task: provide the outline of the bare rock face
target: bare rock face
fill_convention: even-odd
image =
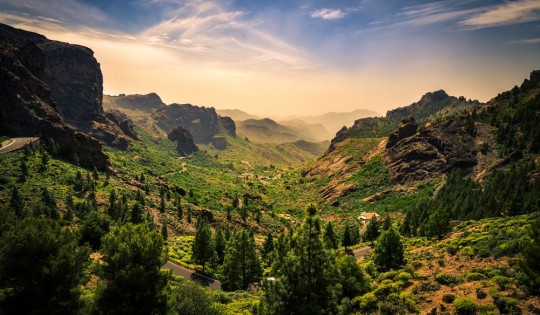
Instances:
[[[219,123],[225,130],[228,133],[235,138],[236,138],[236,125],[232,118],[225,116],[226,117],[220,116],[218,116],[219,122]]]
[[[393,146],[400,140],[413,136],[416,132],[418,128],[415,120],[411,115],[405,119],[401,123],[396,130],[389,135],[388,140],[386,147],[389,148]]]
[[[70,126],[66,124],[60,114],[55,110],[55,104],[48,86],[41,81],[34,73],[41,76],[45,71],[45,58],[39,48],[33,42],[27,42],[27,44],[19,48],[13,47],[0,48],[0,133],[12,136],[35,136],[40,137],[42,141],[54,140],[60,146],[60,154],[69,159],[77,155],[80,165],[105,169],[109,164],[107,156],[103,153],[100,142],[82,133],[78,132]]]
[[[227,148],[229,145],[229,144],[224,136],[214,136],[211,141],[211,142],[214,147],[215,148],[219,150],[223,150]]]
[[[476,154],[473,150],[474,146],[474,139],[463,132],[464,126],[463,120],[450,120],[432,126],[424,130],[417,135],[403,138],[399,137],[399,129],[402,127],[404,135],[410,134],[414,128],[410,122],[402,124],[391,134],[398,138],[391,145],[389,140],[382,159],[387,165],[391,179],[396,184],[404,184],[418,182],[430,178],[438,177],[448,172],[456,166],[466,170],[472,168],[476,163]]]
[[[141,140],[134,130],[134,125],[132,120],[127,117],[128,116],[124,114],[117,110],[112,110],[114,111],[107,111],[106,113],[106,117],[116,124],[124,133],[124,134],[133,139],[136,140],[140,141]]]
[[[220,119],[214,108],[201,107],[188,104],[171,104],[155,111],[152,115],[158,126],[167,132],[171,132],[175,127],[180,126],[188,130],[193,137],[195,143],[209,143],[212,139],[212,137],[219,133],[221,128]],[[227,131],[234,130],[235,133],[235,126],[233,129],[234,122],[226,120],[227,126],[223,126]]]
[[[185,156],[197,151],[198,151],[198,147],[194,144],[193,138],[189,131],[182,127],[178,126],[168,134],[168,138],[172,141],[177,142],[177,149],[179,153]]]
[[[159,96],[155,93],[148,93],[150,94],[142,95],[138,94],[132,95],[128,95],[110,96],[104,95],[103,100],[103,106],[105,110],[116,109],[123,109],[140,111],[148,113],[152,113],[153,111],[165,106],[165,105]]]
[[[0,40],[7,40],[16,46],[22,46],[28,39],[36,44],[34,50],[39,49],[44,57],[43,63],[41,67],[29,69],[33,75],[47,85],[56,104],[56,108],[65,121],[81,131],[101,140],[107,144],[122,149],[129,147],[129,140],[125,136],[119,126],[106,117],[102,107],[102,86],[103,80],[100,66],[93,55],[93,51],[87,47],[49,40],[42,35],[13,28],[0,23]]]

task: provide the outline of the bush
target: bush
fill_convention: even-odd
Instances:
[[[370,292],[358,297],[355,297],[352,302],[353,306],[357,306],[360,310],[364,311],[368,311],[373,310],[377,308],[377,300],[376,296],[372,293]]]
[[[497,300],[500,296],[501,298],[501,294],[498,290],[494,289],[490,289],[489,291],[489,295],[495,300]]]
[[[479,304],[478,310],[480,314],[494,314],[494,312],[495,306],[492,304],[481,304],[480,306]]]
[[[439,274],[438,273],[435,277],[435,280],[439,283],[443,285],[449,285],[453,283],[455,283],[455,278],[443,273]]]
[[[448,293],[443,295],[442,300],[446,303],[452,303],[455,299],[455,295],[451,294],[452,293]]]
[[[457,246],[453,245],[454,244],[450,244],[446,247],[446,251],[451,255],[455,255],[456,254],[458,250]]]
[[[501,291],[502,290],[506,290],[507,286],[511,283],[511,281],[508,277],[502,276],[494,276],[492,279],[492,281],[498,285]]]
[[[486,258],[490,256],[491,256],[491,251],[485,248],[481,248],[480,251],[479,249],[477,255],[482,258]]]
[[[484,279],[484,275],[480,273],[474,272],[472,272],[466,275],[467,282],[468,281],[476,281]]]
[[[515,298],[507,297],[499,297],[496,301],[495,299],[495,304],[499,310],[501,314],[519,314],[520,312],[518,307],[516,306],[519,304],[519,300]]]
[[[476,303],[472,300],[468,298],[463,297],[459,297],[454,300],[453,304],[455,308],[458,315],[462,315],[475,314],[478,308]]]
[[[400,272],[397,277],[399,281],[407,282],[411,280],[412,278],[411,274],[407,272]]]
[[[476,289],[476,295],[478,299],[483,299],[487,297],[487,293],[481,289],[477,288],[479,289]]]

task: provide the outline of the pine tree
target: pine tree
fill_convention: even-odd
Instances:
[[[345,227],[343,234],[342,243],[342,244],[345,248],[346,251],[347,249],[347,247],[353,245],[349,223]]]
[[[339,245],[339,241],[337,236],[334,231],[332,223],[330,221],[326,224],[325,228],[324,239],[327,244],[329,248],[337,249]]]
[[[118,206],[117,197],[116,193],[114,189],[112,189],[109,195],[109,206],[107,209],[107,211],[110,217],[116,220],[118,219]]]
[[[356,258],[346,255],[339,258],[336,264],[339,275],[338,280],[341,285],[342,291],[342,297],[346,297],[351,299],[362,294],[366,292],[369,287],[369,282],[365,278],[362,270],[356,262]]]
[[[379,228],[379,222],[378,222],[376,217],[374,215],[371,220],[369,222],[366,228],[366,230],[364,236],[367,241],[371,241],[372,242],[378,238],[380,233]]]
[[[177,215],[179,220],[182,221],[183,219],[183,211],[181,201],[179,198],[177,205]]]
[[[270,275],[275,279],[263,281],[263,289],[265,293],[262,303],[263,311],[274,314],[311,314],[332,313],[336,311],[334,288],[336,274],[333,255],[324,247],[321,232],[320,220],[317,215],[317,210],[313,204],[307,208],[303,223],[291,236],[291,249],[287,251],[283,258],[274,261]],[[286,249],[288,237],[280,236],[277,246]]]
[[[130,221],[131,223],[135,224],[139,224],[143,222],[143,213],[142,206],[137,202],[135,203],[134,203],[131,210]]]
[[[525,244],[524,245],[522,250],[523,254],[523,258],[520,264],[524,272],[529,278],[531,280],[532,284],[531,288],[534,293],[540,293],[540,264],[538,263],[540,260],[540,218],[536,217],[534,221],[532,222],[530,231],[531,235],[531,241]]]
[[[272,252],[274,248],[273,239],[272,233],[269,233],[264,243],[263,244],[263,250],[262,252],[264,257],[266,257]]]
[[[99,179],[99,175],[98,171],[96,167],[94,167],[93,170],[92,174],[93,176],[94,181],[98,181]]]
[[[385,231],[389,229],[392,225],[390,217],[388,214],[385,214],[384,218],[383,225],[382,229]]]
[[[192,212],[191,208],[188,208],[187,215],[187,222],[190,223],[192,222]]]
[[[23,180],[24,181],[29,174],[28,166],[27,165],[24,159],[22,160],[21,161],[20,167],[21,173],[21,180]]]
[[[205,270],[205,266],[208,261],[214,256],[214,245],[212,241],[212,235],[208,220],[205,216],[198,216],[196,224],[196,232],[194,242],[192,248],[192,257],[195,262],[200,264],[203,268],[203,273]]]
[[[245,229],[233,234],[227,243],[226,252],[223,265],[224,274],[227,280],[227,286],[229,290],[235,290],[240,289],[247,290],[250,284],[257,281],[262,274],[262,270],[259,259],[256,253],[256,245],[252,234]]]
[[[163,222],[161,230],[161,234],[164,241],[167,241],[168,237],[167,221]]]
[[[41,156],[41,164],[40,168],[42,172],[43,171],[46,170],[48,162],[50,158],[48,154],[45,152],[43,152]]]
[[[221,265],[222,264],[223,264],[225,254],[226,240],[223,233],[223,230],[218,226],[215,231],[214,237],[214,241],[215,249],[217,257],[217,263]]]
[[[12,192],[10,200],[10,207],[14,212],[17,219],[21,219],[25,217],[26,216],[24,207],[24,203],[21,197],[18,189],[14,186],[12,190]]]
[[[400,233],[394,228],[392,227],[388,230],[383,232],[377,241],[374,251],[374,260],[375,264],[379,266],[381,270],[386,271],[393,269],[398,269],[405,263],[404,258],[404,251],[403,246],[400,239]]]

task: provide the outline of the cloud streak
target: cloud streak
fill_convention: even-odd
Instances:
[[[540,1],[536,0],[522,0],[520,1],[510,2],[495,7],[485,12],[475,15],[460,22],[461,25],[468,26],[475,28],[483,28],[522,23],[536,21],[540,21]]]
[[[339,9],[334,9],[324,8],[317,10],[313,11],[310,13],[310,17],[315,18],[319,18],[325,20],[335,20],[340,19],[346,16],[346,13]]]

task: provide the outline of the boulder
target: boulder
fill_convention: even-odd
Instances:
[[[198,151],[198,147],[194,144],[193,138],[189,131],[180,126],[176,126],[168,135],[168,139],[177,143],[177,149],[179,153],[185,156],[197,151]]]

